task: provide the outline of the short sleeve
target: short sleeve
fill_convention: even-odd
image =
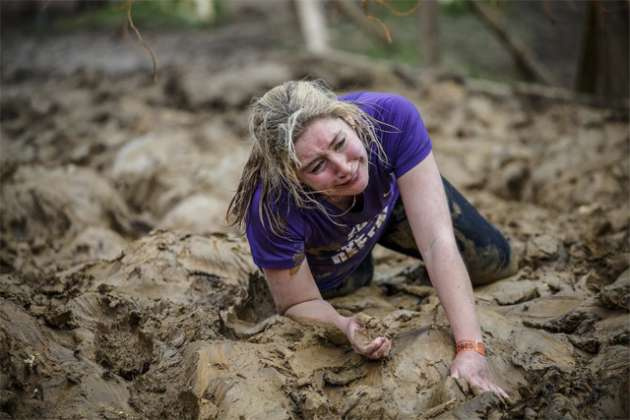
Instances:
[[[265,218],[265,224],[260,218],[259,212],[260,204],[260,189],[256,190],[251,204],[246,224],[246,233],[253,259],[257,266],[261,268],[284,269],[292,268],[299,264],[304,258],[304,223],[302,218],[295,209],[288,209],[280,216],[285,224],[284,231],[280,234],[274,233]]]
[[[398,95],[390,95],[386,102],[383,112],[384,122],[392,126],[383,130],[387,132],[382,135],[383,146],[397,179],[403,175],[422,161],[432,151],[432,143],[421,117],[415,105],[407,99]]]

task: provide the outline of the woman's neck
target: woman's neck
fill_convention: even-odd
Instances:
[[[357,200],[357,195],[353,196],[330,197],[326,197],[327,200],[336,207],[343,211],[347,212],[351,210],[355,205]]]

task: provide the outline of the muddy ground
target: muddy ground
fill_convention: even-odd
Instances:
[[[520,94],[506,86],[485,85],[451,75],[422,75],[346,59],[314,57],[265,49],[265,34],[226,29],[216,34],[152,34],[151,39],[161,64],[158,82],[152,83],[147,56],[110,34],[4,39],[2,67],[0,310],[0,418],[86,418],[295,419],[302,418],[411,419],[424,418],[555,419],[628,418],[630,393],[629,146],[627,109],[601,109],[581,103]],[[506,404],[489,394],[476,395],[447,376],[453,355],[453,339],[434,291],[418,282],[418,262],[378,248],[375,285],[331,302],[341,313],[370,315],[376,328],[387,328],[395,343],[389,359],[375,362],[358,356],[338,333],[275,315],[266,287],[247,253],[247,245],[223,223],[223,215],[248,152],[246,107],[251,97],[286,79],[322,78],[340,92],[355,89],[396,91],[417,102],[430,132],[441,171],[493,222],[504,229],[521,257],[519,273],[474,292],[492,367],[513,400]]]

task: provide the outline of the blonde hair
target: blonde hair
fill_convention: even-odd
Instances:
[[[335,224],[334,218],[316,198],[317,193],[301,183],[298,177],[300,163],[295,151],[294,143],[304,131],[309,123],[319,118],[341,118],[353,127],[369,154],[372,149],[380,160],[387,161],[382,147],[375,134],[373,119],[354,104],[338,100],[335,94],[320,81],[289,81],[271,89],[260,98],[254,100],[250,108],[249,131],[253,143],[249,158],[244,168],[237,190],[228,207],[227,218],[230,223],[242,229],[245,225],[250,206],[258,184],[261,183],[261,205],[257,212],[262,223],[269,222],[272,232],[280,234],[284,227],[281,215],[273,209],[279,202],[282,192],[286,191],[297,207],[319,209]]]

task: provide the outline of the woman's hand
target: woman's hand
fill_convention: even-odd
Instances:
[[[484,356],[474,351],[460,351],[456,356],[451,366],[450,371],[453,378],[465,380],[471,387],[475,394],[488,391],[492,392],[503,399],[509,399],[508,394],[500,387],[496,383],[490,370],[489,364]]]
[[[354,316],[348,319],[346,327],[344,331],[354,350],[358,353],[370,359],[380,359],[388,356],[392,345],[391,340],[383,336],[370,340],[366,331],[360,323]]]

